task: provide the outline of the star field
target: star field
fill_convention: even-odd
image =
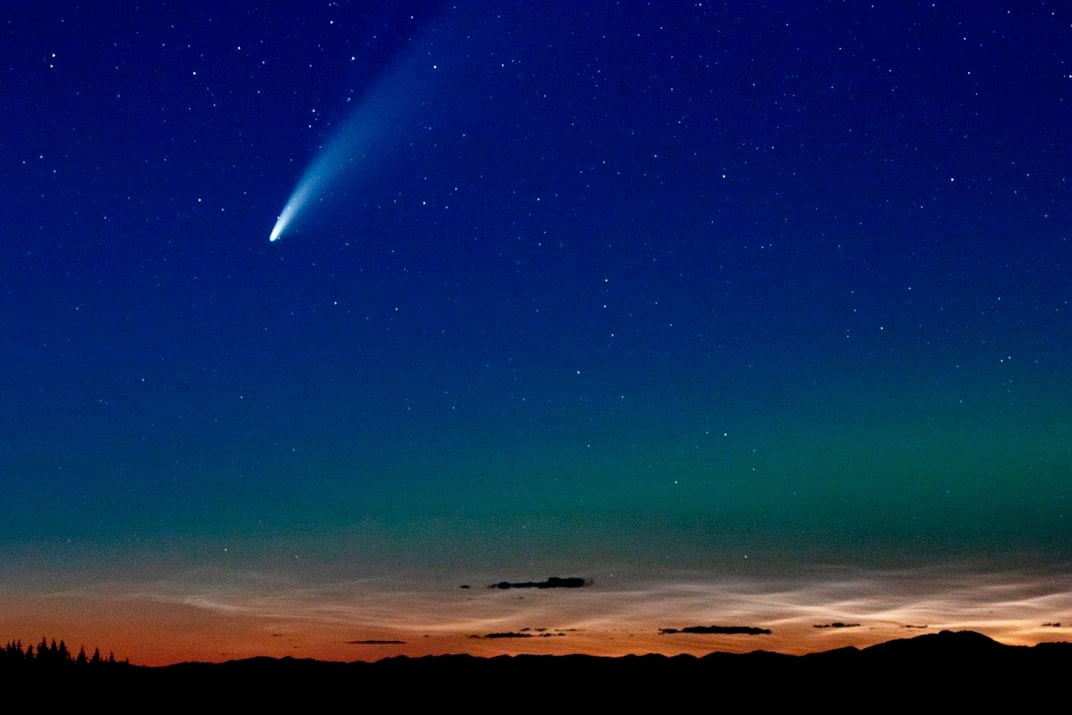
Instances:
[[[580,575],[611,585],[583,605],[561,593],[541,595],[538,624],[522,609],[509,627],[584,625],[586,651],[625,652],[629,627],[656,634],[659,603],[704,622],[701,598],[680,601],[674,588],[739,597],[741,618],[805,618],[777,613],[762,585],[784,577],[825,622],[870,622],[888,577],[908,623],[911,597],[931,605],[924,615],[952,625],[971,583],[1009,583],[1044,621],[1062,619],[1045,594],[1064,594],[1072,497],[1071,364],[1072,14],[1059,3],[829,3],[796,8],[730,2],[530,4],[355,3],[207,8],[168,3],[117,8],[54,3],[6,5],[0,16],[0,434],[0,549],[5,555],[5,635],[35,642],[49,616],[34,598],[83,588],[97,616],[63,621],[68,631],[121,626],[107,604],[124,593],[156,593],[126,640],[133,658],[166,659],[148,641],[196,627],[158,612],[162,601],[230,620],[212,633],[245,633],[246,652],[268,652],[263,619],[318,618],[355,588],[356,639],[398,639],[399,619],[377,604],[393,598],[446,648],[517,648],[463,640],[505,612],[456,590],[458,583]],[[312,196],[277,243],[267,236],[303,173],[333,150],[340,176]],[[846,582],[808,569],[848,568],[875,600],[870,612],[822,611]],[[937,569],[956,598],[911,587],[903,575]],[[1032,643],[1041,636],[1009,615],[1000,634]],[[817,636],[803,627],[786,648],[807,649]],[[218,657],[178,645],[166,657]],[[302,601],[302,582],[323,601]]]

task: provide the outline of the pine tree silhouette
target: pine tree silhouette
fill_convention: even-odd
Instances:
[[[50,641],[43,637],[38,646],[28,645],[24,650],[21,640],[9,641],[0,648],[0,682],[9,673],[26,668],[36,671],[49,672],[71,668],[81,669],[89,665],[108,669],[129,666],[129,660],[117,660],[113,652],[109,653],[107,660],[102,657],[99,648],[95,648],[91,659],[87,657],[85,646],[80,646],[77,656],[73,655],[63,639],[58,642],[54,639]]]

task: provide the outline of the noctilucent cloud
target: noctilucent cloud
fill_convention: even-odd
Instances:
[[[1016,644],[1069,639],[1072,365],[1072,146],[1072,12],[1059,3],[944,2],[774,7],[749,3],[403,4],[195,8],[168,2],[132,10],[93,5],[0,8],[0,159],[0,606],[0,638],[95,643],[145,664],[261,654],[355,659],[407,653],[804,651],[869,643],[935,628],[972,628]],[[585,579],[581,588],[488,589],[489,583],[541,583],[553,576]],[[501,632],[564,634],[555,638],[483,638]]]

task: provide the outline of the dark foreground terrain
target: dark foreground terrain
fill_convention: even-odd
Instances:
[[[614,658],[587,656],[507,656],[484,658],[462,655],[387,658],[376,662],[347,663],[264,657],[220,663],[184,663],[161,667],[148,667],[119,663],[103,669],[6,664],[0,671],[0,681],[13,683],[43,680],[59,683],[114,685],[132,698],[141,693],[180,699],[210,699],[220,694],[260,702],[274,699],[347,695],[359,703],[384,702],[384,695],[397,704],[466,701],[498,710],[522,706],[571,711],[570,704],[629,701],[632,697],[676,702],[697,697],[708,704],[731,701],[760,703],[826,700],[844,702],[848,695],[933,702],[935,698],[985,700],[990,694],[1013,695],[1021,702],[1065,691],[1072,673],[1072,643],[1045,643],[1030,647],[1006,646],[978,633],[945,631],[863,648],[845,648],[798,657],[760,651],[744,654],[713,653],[702,657],[649,655]]]

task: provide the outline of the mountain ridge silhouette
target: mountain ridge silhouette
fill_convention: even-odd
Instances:
[[[486,657],[463,654],[388,657],[373,661],[324,661],[306,658],[260,656],[214,663],[190,661],[161,666],[126,665],[112,670],[76,669],[36,670],[50,682],[77,681],[133,694],[166,692],[180,695],[220,691],[250,702],[275,704],[272,693],[317,694],[318,698],[346,697],[353,694],[437,705],[448,702],[478,702],[505,707],[573,694],[561,708],[572,712],[581,701],[599,707],[615,701],[634,707],[634,695],[675,703],[699,696],[749,704],[817,700],[829,709],[834,699],[878,694],[909,701],[920,693],[955,704],[1001,692],[1042,695],[1061,683],[1072,665],[1072,642],[1051,642],[1028,646],[1006,645],[973,631],[942,631],[858,648],[852,646],[795,656],[761,649],[745,653],[712,652],[704,655],[631,654],[615,657],[584,655],[502,655]],[[16,670],[0,666],[0,681],[15,682]]]
[[[878,659],[907,659],[937,656],[986,657],[1021,657],[1032,652],[1067,658],[1072,666],[1072,642],[1060,641],[1043,642],[1030,646],[1004,644],[976,631],[943,631],[890,640],[864,647],[848,646],[796,655],[761,649],[745,652],[714,651],[699,656],[690,654],[633,653],[620,656],[602,656],[577,653],[564,655],[526,654],[479,656],[463,653],[417,656],[395,655],[371,661],[334,661],[309,658],[258,656],[219,662],[189,661],[160,666],[132,666],[133,668],[162,671],[192,667],[218,668],[275,663],[314,664],[334,667],[341,666],[375,667],[382,664],[396,665],[405,663],[454,662],[494,663],[513,662],[528,662],[533,660],[603,662],[665,661],[669,663],[689,661],[703,662],[710,660],[783,660],[789,662],[855,658],[866,661]]]

